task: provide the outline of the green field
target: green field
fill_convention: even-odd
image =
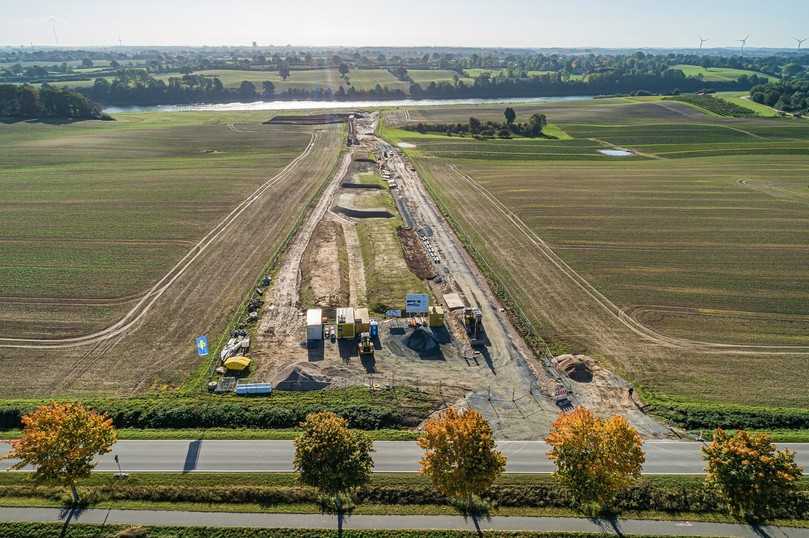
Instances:
[[[5,334],[23,332],[23,325],[48,327],[52,335],[105,325],[115,315],[132,306],[129,302],[168,271],[210,227],[246,196],[303,150],[312,132],[306,127],[261,125],[266,116],[260,113],[180,113],[176,114],[124,114],[112,122],[86,122],[63,125],[24,122],[0,125],[0,187],[4,194],[0,203],[0,298],[4,298],[0,312]],[[45,299],[59,300],[56,304],[38,304]]]
[[[196,72],[196,74],[219,77],[225,87],[234,88],[238,87],[242,81],[250,81],[257,85],[257,89],[261,90],[260,86],[261,82],[268,80],[273,82],[277,93],[289,89],[303,89],[312,90],[320,88],[329,88],[335,91],[341,86],[347,89],[348,85],[336,69],[316,69],[314,70],[292,70],[286,81],[282,80],[277,71],[212,70]],[[359,90],[368,90],[379,84],[390,89],[397,89],[407,90],[408,83],[399,81],[385,69],[362,69],[349,71],[348,78],[352,86]],[[166,75],[166,77],[179,75]]]
[[[759,72],[754,71],[722,67],[716,67],[706,68],[701,66],[693,65],[680,64],[672,66],[672,69],[677,69],[682,70],[687,77],[697,77],[702,75],[703,80],[711,82],[721,82],[734,81],[743,75],[751,76],[756,75],[760,77],[764,77],[772,81],[778,80],[778,77]]]
[[[562,260],[633,319],[661,335],[702,342],[809,346],[809,121],[757,118],[727,119],[706,115],[687,105],[669,101],[615,99],[514,107],[520,115],[541,111],[574,139],[569,141],[476,140],[435,136],[409,138],[395,129],[397,139],[416,145],[408,151],[438,197],[474,246],[482,254],[540,333],[555,343],[606,358],[616,369],[654,392],[689,399],[771,405],[806,406],[809,399],[799,380],[807,374],[806,355],[704,354],[691,349],[678,353],[605,340],[602,330],[621,335],[624,328],[591,312],[583,315],[558,302],[541,268],[543,261],[526,237],[520,238],[480,194],[488,193],[547,243]],[[495,119],[503,110],[488,106],[421,109],[410,113],[412,120],[461,121],[470,115]],[[602,156],[596,150],[612,146],[631,148],[637,156],[619,159]],[[463,175],[484,190],[476,193]]]
[[[778,117],[779,114],[777,110],[762,104],[757,103],[750,98],[749,92],[719,92],[714,95],[716,98],[725,100],[729,102],[748,109],[752,111],[757,115],[761,117]]]
[[[408,74],[413,81],[425,87],[431,82],[439,83],[440,82],[445,82],[454,84],[456,72],[451,70],[425,70],[409,69]],[[470,78],[462,76],[458,78],[466,84],[472,84],[474,81]]]

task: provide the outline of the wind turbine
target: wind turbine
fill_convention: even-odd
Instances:
[[[700,41],[700,45],[699,49],[702,50],[703,48],[704,43],[708,42],[710,40],[706,38],[702,38],[700,35],[699,39]]]
[[[797,43],[797,49],[800,50],[804,42],[807,41],[807,38],[799,39],[801,38],[794,38],[794,39]]]
[[[744,53],[744,49],[748,40],[750,36],[749,33],[744,39],[738,40],[741,45],[740,50],[742,57]]]
[[[50,24],[51,22],[52,31],[54,39],[56,45],[60,44],[59,43],[58,37],[56,29],[56,23],[57,21],[55,17],[51,16],[49,19]]]

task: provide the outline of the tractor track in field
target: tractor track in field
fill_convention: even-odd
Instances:
[[[212,244],[239,220],[239,217],[269,189],[287,178],[300,162],[304,160],[314,149],[320,136],[319,132],[314,132],[303,151],[274,176],[266,181],[238,205],[198,242],[176,265],[142,296],[139,302],[116,323],[98,332],[78,337],[51,339],[37,339],[0,337],[0,348],[37,349],[62,349],[97,344],[84,356],[91,357],[100,344],[124,334],[142,319],[154,304],[195,261]],[[77,363],[85,362],[80,359]]]
[[[543,240],[515,214],[502,203],[488,190],[468,175],[459,170],[456,165],[450,164],[448,168],[481,195],[519,231],[529,242],[535,246],[546,259],[612,317],[626,328],[638,336],[653,343],[669,348],[719,354],[752,354],[785,355],[803,354],[809,352],[809,346],[733,344],[700,341],[666,336],[642,324],[596,289],[593,285],[571,267]]]

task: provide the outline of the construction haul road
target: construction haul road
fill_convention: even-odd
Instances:
[[[231,440],[178,440],[140,441],[118,441],[110,453],[99,458],[96,471],[113,472],[118,470],[113,457],[118,456],[123,472],[291,472],[294,453],[293,441]],[[647,457],[642,471],[647,474],[703,474],[704,468],[700,443],[662,440],[650,440],[643,445]],[[549,473],[555,470],[554,464],[547,459],[548,445],[541,441],[498,441],[497,446],[508,458],[506,473]],[[374,445],[375,472],[418,472],[423,451],[415,441],[376,441]],[[779,448],[788,448],[796,452],[796,463],[809,469],[809,443],[797,444],[781,444]]]
[[[536,360],[513,325],[483,276],[446,220],[441,214],[417,172],[408,167],[399,150],[379,139],[378,144],[389,156],[387,163],[401,179],[399,207],[403,207],[417,230],[424,227],[429,228],[432,234],[431,240],[438,246],[443,258],[441,270],[442,277],[453,284],[453,289],[460,291],[470,304],[480,309],[483,315],[483,323],[489,343],[483,357],[492,371],[490,385],[467,396],[466,403],[482,413],[492,426],[498,438],[515,439],[536,439],[548,431],[552,422],[560,411],[548,387],[568,382],[556,372],[548,369],[540,362]],[[610,410],[624,414],[645,437],[669,437],[670,431],[630,403]],[[587,405],[598,408],[599,401],[587,401]],[[607,398],[613,398],[615,394],[608,394]],[[573,394],[572,401],[578,403]]]

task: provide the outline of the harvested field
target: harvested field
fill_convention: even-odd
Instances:
[[[778,406],[806,406],[809,402],[800,381],[806,374],[809,355],[809,273],[805,270],[809,261],[809,123],[796,120],[727,119],[671,113],[671,103],[644,102],[636,104],[593,102],[566,104],[561,120],[543,111],[577,140],[555,143],[571,149],[555,151],[536,163],[536,153],[519,158],[529,144],[518,141],[477,141],[448,138],[411,138],[419,147],[407,151],[457,226],[497,273],[513,299],[545,338],[563,348],[586,352],[650,391],[680,398]],[[629,160],[576,158],[587,139],[608,145],[626,146],[643,156]],[[446,109],[441,117],[448,121],[456,111]]]
[[[0,136],[11,142],[0,145],[0,182],[13,197],[2,210],[3,234],[38,245],[45,239],[93,245],[88,239],[120,242],[136,253],[146,248],[174,248],[163,260],[133,255],[104,263],[98,261],[110,256],[102,242],[97,250],[81,249],[48,268],[49,273],[82,285],[74,290],[53,284],[25,268],[39,263],[34,255],[3,271],[17,271],[14,292],[20,295],[27,279],[42,283],[29,305],[4,300],[0,315],[9,319],[27,319],[18,313],[24,307],[35,321],[43,319],[42,298],[72,303],[70,311],[55,309],[50,321],[39,321],[34,325],[50,336],[70,316],[91,320],[84,329],[70,327],[62,335],[85,333],[109,325],[141,300],[141,296],[210,229],[216,229],[173,272],[167,286],[155,288],[127,322],[105,339],[88,339],[88,345],[47,349],[14,349],[0,347],[0,361],[9,373],[23,354],[34,367],[23,377],[14,377],[4,385],[3,396],[70,394],[120,394],[181,385],[196,368],[205,368],[192,349],[194,335],[210,334],[212,347],[243,298],[247,282],[253,281],[295,225],[301,211],[325,179],[341,147],[339,129],[260,125],[263,118],[257,114],[182,113],[122,115],[117,123],[85,123],[59,127],[19,124],[0,128]],[[107,319],[84,312],[94,308],[113,309]],[[107,279],[88,271],[109,266]],[[112,301],[86,300],[87,296]]]

